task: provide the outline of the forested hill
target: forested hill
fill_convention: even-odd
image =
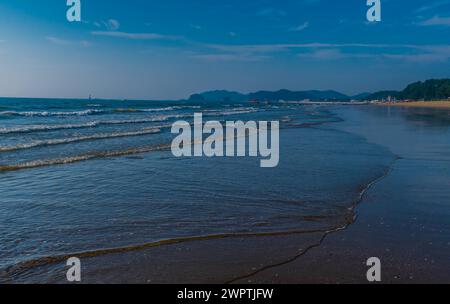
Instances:
[[[409,85],[402,91],[382,91],[372,94],[365,98],[369,100],[375,100],[386,99],[389,97],[405,100],[439,100],[446,99],[450,98],[450,79],[432,79],[422,82],[416,82]]]

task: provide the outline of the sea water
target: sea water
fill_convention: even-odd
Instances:
[[[4,270],[3,277],[10,278],[9,268],[41,259],[118,248],[174,239],[223,235],[270,234],[296,232],[328,231],[344,226],[353,215],[352,208],[366,187],[386,173],[396,155],[384,147],[367,141],[363,136],[337,129],[342,119],[331,111],[329,106],[306,106],[278,102],[266,104],[242,103],[88,100],[0,99],[0,245],[0,269]],[[181,118],[189,121],[198,112],[203,113],[204,120],[280,121],[280,162],[277,168],[260,168],[258,159],[246,157],[224,158],[175,158],[167,148],[174,136],[170,131],[171,124]]]

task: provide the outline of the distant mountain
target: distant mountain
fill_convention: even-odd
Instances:
[[[371,95],[372,95],[372,93],[364,92],[366,93],[362,93],[352,96],[351,97],[352,100],[364,100]]]
[[[433,79],[423,82],[417,82],[409,85],[402,91],[400,95],[402,99],[423,99],[427,100],[436,99],[446,99],[450,97],[450,79]]]
[[[431,100],[446,99],[450,98],[450,79],[432,79],[422,82],[416,82],[409,85],[402,91],[383,91],[377,92],[366,97],[367,100],[376,100],[387,99],[389,96],[393,98],[405,100],[407,99],[412,100]]]
[[[194,101],[243,101],[247,100],[246,94],[242,94],[237,92],[222,90],[216,90],[214,91],[210,91],[198,94],[195,94],[190,97],[189,100]]]
[[[293,101],[311,100],[315,101],[336,100],[342,101],[351,99],[346,95],[332,90],[322,91],[315,90],[307,91],[292,91],[288,90],[270,91],[260,91],[248,94],[242,94],[237,92],[222,90],[216,90],[193,95],[188,99],[191,101],[213,101],[217,102],[226,101],[250,101],[254,100],[263,101],[280,101],[278,100]]]
[[[321,91],[317,90],[301,91],[291,91],[286,89],[275,91],[260,91],[247,94],[243,94],[238,92],[222,90],[210,91],[192,95],[188,100],[198,102],[239,102],[256,100],[259,101],[277,101],[281,100],[288,101],[301,101],[305,100],[318,101],[338,101],[361,100],[381,100],[391,98],[399,99],[422,100],[445,99],[450,98],[450,79],[432,79],[422,82],[418,82],[410,84],[402,91],[381,91],[374,93],[363,93],[353,96],[348,96],[339,92],[331,90],[327,90]]]
[[[364,99],[367,100],[384,100],[390,98],[388,97],[400,99],[399,98],[400,96],[400,92],[398,91],[381,91],[377,92],[365,97]]]
[[[275,92],[267,91],[261,91],[253,93],[248,94],[248,98],[251,100],[264,100],[275,101],[279,100],[292,101],[298,101],[307,99],[312,100],[318,101],[323,100],[348,100],[348,96],[335,91],[298,91],[280,90]]]

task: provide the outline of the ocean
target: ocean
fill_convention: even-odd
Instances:
[[[26,271],[28,278],[34,267],[60,261],[69,256],[94,256],[184,241],[215,239],[226,237],[271,236],[305,233],[325,234],[346,227],[354,221],[356,205],[360,203],[367,190],[389,173],[402,151],[395,151],[361,133],[344,128],[357,108],[377,116],[378,110],[370,106],[308,106],[292,103],[201,103],[158,101],[72,100],[42,99],[5,99],[0,101],[0,280],[13,281]],[[175,135],[170,133],[171,124],[180,119],[192,121],[194,113],[202,112],[205,120],[233,121],[240,120],[280,120],[280,162],[277,168],[260,168],[259,159],[248,157],[220,158],[175,158],[168,147]]]

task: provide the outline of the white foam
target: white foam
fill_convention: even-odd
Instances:
[[[161,131],[160,128],[147,128],[137,131],[123,132],[107,133],[103,133],[83,136],[79,136],[68,138],[57,139],[43,140],[39,140],[28,143],[19,144],[14,146],[0,146],[0,152],[8,152],[39,147],[44,146],[65,144],[78,142],[91,140],[95,140],[108,139],[122,137],[128,137],[145,135],[158,133]]]
[[[18,116],[33,117],[38,116],[42,117],[57,116],[80,116],[96,114],[106,112],[102,110],[88,109],[89,110],[77,111],[60,112],[38,111],[29,111],[25,112],[15,111],[4,111],[0,112],[0,115],[7,116]]]

